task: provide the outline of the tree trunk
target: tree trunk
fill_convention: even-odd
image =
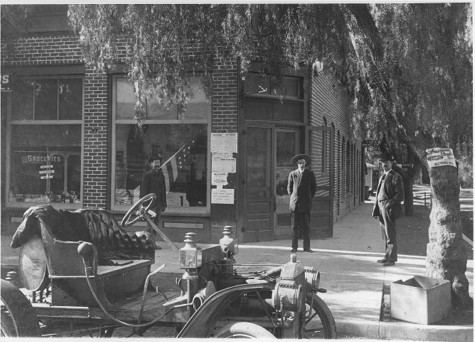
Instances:
[[[467,307],[472,305],[473,301],[468,292],[469,283],[465,275],[466,269],[467,259],[465,247],[463,243],[462,228],[460,218],[459,185],[456,168],[451,166],[441,166],[432,168],[429,172],[431,181],[432,197],[432,207],[430,215],[429,240],[427,247],[426,270],[426,275],[433,278],[442,278],[450,281],[452,285],[452,303],[454,307]]]
[[[414,216],[414,201],[413,192],[414,176],[412,172],[409,171],[412,169],[406,170],[399,167],[395,164],[392,168],[401,175],[403,179],[404,191],[404,216]]]

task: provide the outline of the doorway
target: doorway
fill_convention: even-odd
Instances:
[[[333,236],[333,202],[334,164],[333,131],[326,127],[313,127],[285,126],[272,123],[246,122],[242,140],[244,155],[241,169],[242,179],[240,202],[242,225],[240,240],[244,242],[255,242],[290,238],[291,234],[290,227],[289,196],[287,190],[288,174],[297,167],[291,163],[291,159],[295,154],[306,153],[311,157],[312,161],[309,167],[315,174],[317,182],[317,193],[313,200],[311,216],[311,238],[325,238]]]
[[[278,127],[270,123],[247,123],[243,138],[245,154],[244,158],[243,195],[243,237],[243,241],[264,241],[289,237],[290,214],[288,209],[289,197],[287,193],[287,181],[289,172],[295,168],[291,163],[291,158],[300,152],[303,145],[301,129],[293,127]]]

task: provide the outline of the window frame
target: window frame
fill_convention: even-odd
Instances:
[[[248,75],[258,76],[262,75],[269,79],[267,80],[268,84],[266,85],[268,88],[266,92],[259,92],[247,93],[245,90],[245,85],[246,79],[243,80],[243,95],[247,97],[254,98],[272,99],[276,99],[280,100],[282,97],[285,101],[294,102],[305,102],[305,95],[304,84],[305,80],[304,76],[298,75],[291,75],[283,74],[279,76],[283,78],[296,79],[299,81],[299,85],[298,90],[299,96],[281,95],[276,95],[272,94],[272,81],[277,75],[269,73],[263,73],[255,71],[249,70],[245,75],[245,77],[250,76]]]
[[[143,125],[172,125],[176,124],[185,125],[194,125],[196,124],[205,125],[207,130],[207,144],[206,167],[208,171],[206,174],[207,189],[206,190],[206,206],[200,208],[201,210],[190,212],[175,210],[169,207],[162,214],[162,216],[172,215],[189,216],[210,216],[211,210],[211,189],[210,185],[211,179],[211,163],[210,140],[212,109],[212,101],[210,101],[211,112],[208,118],[200,119],[186,119],[186,112],[185,119],[147,119],[143,121]],[[117,79],[122,78],[126,78],[126,74],[116,74],[112,76],[111,107],[112,112],[111,119],[112,123],[111,142],[111,187],[110,206],[112,211],[122,213],[127,211],[126,206],[115,204],[116,183],[117,145],[117,125],[136,125],[136,120],[132,118],[130,119],[117,119]]]
[[[81,162],[80,189],[80,203],[68,203],[54,202],[54,206],[58,208],[77,209],[81,208],[83,204],[84,185],[83,181],[84,177],[84,112],[85,88],[84,75],[66,74],[60,74],[56,75],[26,75],[18,76],[18,79],[32,80],[51,79],[59,80],[62,79],[81,79],[82,83],[82,92],[81,105],[82,103],[81,119],[69,120],[59,119],[59,107],[57,107],[57,120],[34,120],[35,107],[33,102],[33,108],[32,119],[13,120],[12,106],[13,100],[13,89],[7,98],[6,128],[5,165],[5,185],[4,192],[5,206],[8,208],[27,208],[37,204],[46,204],[48,203],[20,202],[10,201],[9,194],[10,190],[12,166],[12,133],[13,127],[17,127],[23,125],[33,126],[48,125],[60,126],[73,125],[80,125],[81,146],[80,150]]]

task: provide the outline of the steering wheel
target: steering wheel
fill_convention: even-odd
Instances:
[[[121,226],[125,228],[132,226],[136,222],[144,217],[144,215],[149,215],[148,212],[153,202],[157,196],[153,193],[149,193],[137,201],[128,211],[123,218],[121,222]],[[131,217],[136,216],[135,219]],[[145,202],[149,201],[149,203]]]

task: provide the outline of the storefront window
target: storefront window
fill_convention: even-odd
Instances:
[[[165,176],[167,192],[167,212],[176,213],[204,213],[209,208],[208,199],[208,121],[212,110],[209,102],[200,86],[199,78],[192,79],[193,97],[188,106],[183,120],[177,120],[177,111],[176,106],[169,109],[163,108],[152,99],[147,99],[147,119],[140,129],[133,120],[133,106],[135,102],[132,85],[124,78],[116,78],[115,97],[115,152],[113,157],[114,169],[114,186],[113,207],[118,210],[128,210],[140,197],[140,187],[144,173],[149,170],[148,158],[153,154],[158,153],[162,155],[162,170]]]
[[[44,79],[20,79],[13,83],[12,96],[12,105],[9,123],[9,137],[10,152],[6,159],[10,170],[7,178],[8,186],[8,200],[11,205],[27,203],[81,203],[81,143],[82,121],[82,78],[70,78],[58,79],[46,78]]]

